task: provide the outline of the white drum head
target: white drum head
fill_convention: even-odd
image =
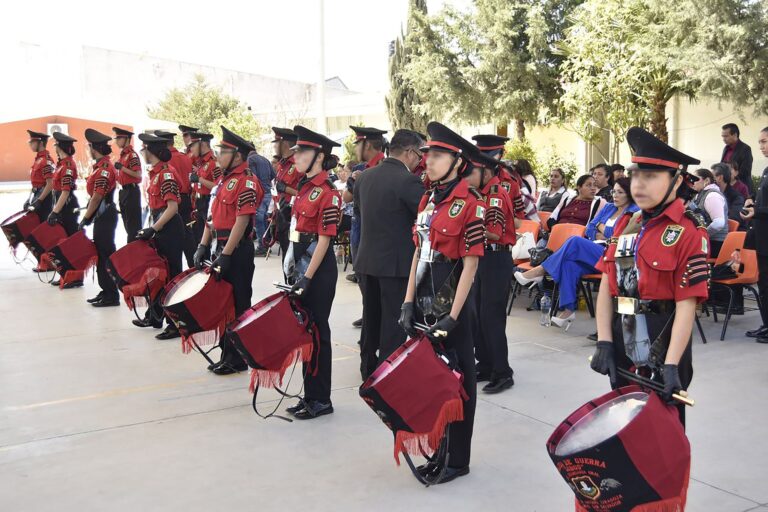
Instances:
[[[168,306],[180,303],[194,296],[201,291],[208,281],[211,276],[203,271],[196,271],[186,276],[171,289],[165,299],[164,304]]]
[[[615,435],[633,420],[646,404],[649,396],[643,392],[633,392],[615,398],[601,405],[584,416],[571,427],[562,438],[555,449],[555,456],[566,456],[594,446]]]
[[[374,379],[371,385],[375,385],[384,379],[407,358],[410,354],[416,348],[417,344],[415,343],[403,352],[390,364],[383,365],[378,368],[374,374]]]
[[[268,312],[276,306],[283,298],[281,295],[259,309],[251,312],[248,316],[235,326],[233,330],[236,331],[243,328],[255,320],[259,318]]]
[[[19,219],[24,216],[28,212],[22,211],[15,214],[3,221],[2,226],[10,225],[11,224]]]

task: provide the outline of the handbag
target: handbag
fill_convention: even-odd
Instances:
[[[519,234],[515,244],[512,249],[512,258],[515,260],[526,260],[530,258],[530,249],[535,248],[536,244],[532,233],[528,232],[524,232]]]
[[[545,247],[542,248],[536,247],[529,249],[530,259],[530,264],[535,267],[540,265],[554,252],[549,249]]]

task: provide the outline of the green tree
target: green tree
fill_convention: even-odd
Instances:
[[[449,6],[435,16],[418,13],[414,16],[413,41],[421,50],[405,67],[404,75],[410,80],[417,94],[424,99],[424,109],[457,122],[476,123],[492,122],[498,126],[505,126],[514,120],[517,138],[525,138],[525,123],[539,124],[549,118],[561,93],[558,72],[561,55],[553,51],[568,22],[566,15],[580,0],[530,0],[514,2],[507,0],[476,0],[471,11],[463,12]]]
[[[424,110],[419,111],[415,110],[415,105],[423,105],[421,98],[417,95],[409,79],[405,77],[403,71],[414,54],[418,53],[419,49],[409,37],[413,29],[415,12],[427,15],[426,0],[409,0],[409,11],[406,32],[401,34],[394,42],[393,52],[389,61],[390,91],[385,99],[389,117],[393,130],[397,130],[402,128],[415,130],[422,133],[426,133],[426,126],[430,119]]]
[[[753,105],[758,112],[768,107],[765,81],[755,80],[753,76],[766,68],[765,6],[750,0],[682,0],[675,2],[656,0],[588,0],[573,12],[571,25],[560,48],[566,58],[562,66],[564,94],[561,100],[564,116],[572,122],[577,132],[591,143],[600,140],[607,133],[612,133],[615,143],[622,142],[628,127],[635,124],[648,127],[656,136],[666,141],[668,137],[666,111],[667,103],[677,94],[693,100],[704,96],[733,102],[737,106]]]
[[[221,139],[221,124],[248,140],[255,141],[269,130],[259,124],[252,115],[249,109],[236,98],[226,94],[221,89],[210,86],[201,75],[196,75],[189,84],[181,88],[175,88],[168,91],[165,96],[156,106],[148,108],[148,115],[154,118],[197,127],[202,131],[213,134]]]

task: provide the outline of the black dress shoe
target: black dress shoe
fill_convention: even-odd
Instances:
[[[164,330],[155,336],[156,339],[161,340],[167,340],[177,338],[181,336],[178,330],[174,326],[168,325]]]
[[[79,281],[73,281],[68,283],[63,286],[63,289],[69,289],[78,288],[83,286],[83,281],[81,280],[77,280]]]
[[[226,362],[221,362],[213,367],[211,371],[217,375],[228,375],[238,373],[247,370],[247,365],[236,365]]]
[[[758,343],[764,344],[768,344],[768,336],[760,336],[755,339],[755,341]]]
[[[59,286],[60,282],[61,281],[57,279],[57,280],[52,281],[49,283],[53,286]]]
[[[301,410],[294,413],[294,418],[301,420],[313,419],[325,415],[333,413],[333,407],[331,402],[322,402],[314,400],[304,401],[305,407]]]
[[[587,338],[588,339],[592,341],[597,341],[598,339],[598,335],[596,331],[595,333],[588,335]]]
[[[430,461],[423,465],[417,466],[416,471],[423,477],[425,477],[434,471],[438,466],[437,462],[433,461]]]
[[[768,327],[762,326],[762,324],[759,328],[752,330],[746,332],[745,335],[748,337],[755,337],[755,338],[768,335]]]
[[[363,323],[363,319],[361,318],[352,323],[352,326],[356,328],[361,328]]]
[[[132,324],[138,327],[152,327],[157,329],[162,327],[162,321],[154,321],[145,317],[144,319],[136,319],[132,320]]]
[[[344,278],[348,281],[353,283],[357,283],[358,281],[356,274],[352,273],[353,274],[349,274]]]
[[[438,483],[439,484],[447,483],[460,477],[469,474],[470,470],[469,466],[465,466],[460,468],[454,468],[450,466],[446,468],[442,478]],[[441,468],[438,468],[434,471],[441,471]],[[437,476],[437,474],[433,471],[432,475]]]
[[[499,393],[507,389],[511,388],[514,384],[514,380],[512,375],[493,380],[488,384],[482,388],[482,391],[489,394],[494,394]]]
[[[114,298],[116,299],[103,299],[97,302],[94,302],[90,304],[94,307],[100,308],[107,307],[113,307],[121,305],[119,299]]]
[[[293,415],[300,411],[305,410],[303,409],[307,406],[306,405],[303,398],[299,398],[298,403],[293,406],[288,407],[285,409],[288,413]]]
[[[100,292],[94,297],[86,300],[86,302],[91,304],[102,301],[103,296],[103,292]]]

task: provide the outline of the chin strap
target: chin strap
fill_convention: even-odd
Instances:
[[[658,205],[654,207],[654,209],[649,212],[643,211],[643,219],[645,222],[656,217],[662,213],[665,209],[667,205],[667,201],[674,188],[677,178],[681,176],[682,170],[678,169],[673,176],[670,184],[665,195]]]
[[[448,177],[456,165],[457,162],[461,155],[461,153],[455,153],[454,156],[453,160],[447,171],[442,177],[438,179],[435,183],[439,185],[444,184],[444,180]]]

